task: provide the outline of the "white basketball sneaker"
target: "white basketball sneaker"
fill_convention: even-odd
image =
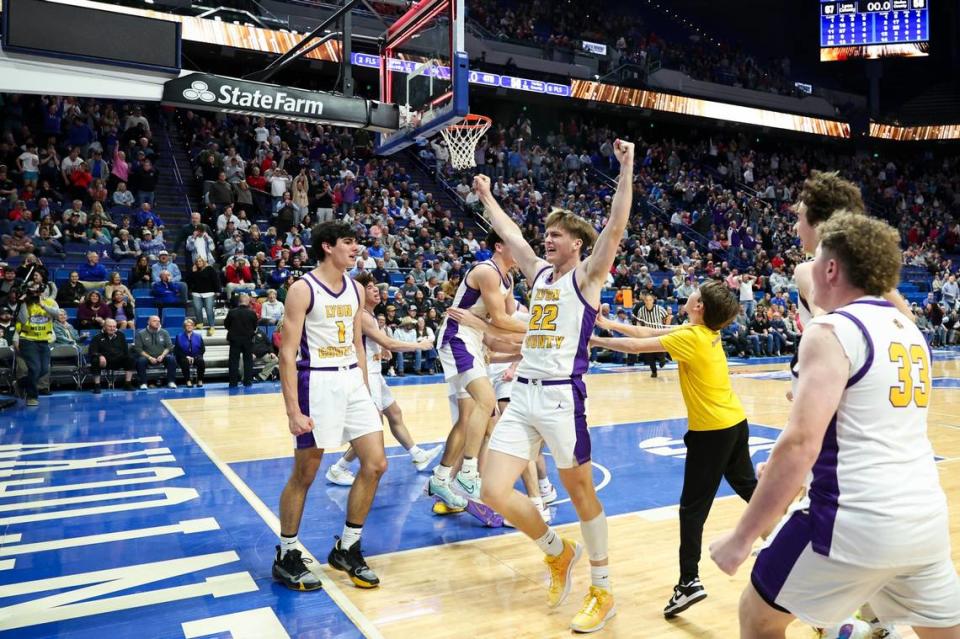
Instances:
[[[356,476],[348,469],[345,470],[340,468],[337,464],[333,464],[327,469],[325,476],[328,482],[341,486],[352,486]]]
[[[551,484],[548,490],[544,491],[541,491],[541,497],[545,505],[549,504],[557,500],[558,496],[555,486]]]
[[[443,451],[443,445],[439,445],[433,448],[423,450],[421,454],[412,458],[412,462],[418,472],[422,472],[428,469],[430,465]]]

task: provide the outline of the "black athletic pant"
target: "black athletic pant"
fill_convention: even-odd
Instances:
[[[229,341],[228,364],[229,386],[233,387],[237,385],[239,377],[239,368],[241,355],[243,359],[243,381],[244,385],[248,386],[252,384],[253,370],[252,341]]]
[[[685,583],[698,576],[698,566],[701,554],[703,528],[720,485],[721,479],[725,478],[736,493],[746,501],[750,501],[757,484],[755,470],[751,459],[748,442],[749,433],[747,421],[745,420],[732,427],[710,431],[688,431],[684,437],[687,451],[679,513],[680,525],[680,542],[679,557],[681,582]]]
[[[191,366],[187,359],[187,356],[183,355],[183,356],[178,357],[177,361],[185,382],[191,380],[190,372]],[[196,369],[198,382],[203,382],[205,373],[205,362],[202,355],[194,358],[192,366]]]

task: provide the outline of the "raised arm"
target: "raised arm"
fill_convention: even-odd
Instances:
[[[519,333],[501,329],[479,318],[468,310],[452,307],[446,311],[448,316],[463,325],[483,332],[486,336],[505,341],[520,343],[525,335],[525,330],[523,333]]]
[[[281,340],[279,356],[281,389],[288,420],[288,426],[291,433],[296,436],[312,431],[314,423],[312,418],[303,414],[300,408],[298,393],[298,374],[296,368],[296,360],[304,325],[305,318],[311,299],[309,285],[303,280],[298,280],[289,289],[285,302],[285,317],[281,332]]]
[[[528,280],[532,282],[538,272],[549,264],[545,261],[538,258],[533,250],[524,238],[521,230],[513,220],[505,213],[491,193],[490,178],[481,174],[474,177],[474,187],[484,208],[486,216],[493,228],[500,237],[510,248],[522,272]]]
[[[403,342],[390,337],[379,328],[377,320],[372,317],[369,313],[364,312],[362,314],[362,327],[363,335],[367,337],[382,347],[392,352],[412,352],[418,350],[429,350],[432,346],[431,342],[425,340],[417,342]]]
[[[620,243],[624,235],[632,206],[633,188],[634,144],[618,139],[614,145],[614,153],[620,164],[620,170],[617,189],[611,205],[610,215],[604,228],[600,234],[590,255],[578,268],[581,272],[580,287],[587,300],[598,298],[600,290],[604,284],[619,250]]]

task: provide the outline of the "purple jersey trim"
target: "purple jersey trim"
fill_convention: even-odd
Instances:
[[[833,312],[848,319],[854,323],[863,334],[867,342],[868,350],[867,358],[861,368],[852,376],[849,379],[846,385],[847,389],[861,380],[868,371],[872,365],[874,357],[874,345],[868,330],[860,320],[850,313],[842,310],[838,310]]]
[[[331,290],[312,273],[314,272],[308,272],[306,275],[310,277],[325,291],[333,297],[338,299],[347,289],[347,279],[345,275],[342,276],[342,287],[339,293],[335,293]]]
[[[837,417],[835,413],[825,433],[820,453],[812,469],[813,477],[809,490],[810,501],[811,533],[810,537],[813,550],[819,554],[829,557],[833,536],[833,532],[838,510],[840,493],[838,477],[838,463],[839,451],[837,435]]]

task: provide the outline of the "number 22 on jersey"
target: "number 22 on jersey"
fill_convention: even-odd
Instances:
[[[889,397],[891,405],[898,408],[908,407],[912,402],[918,407],[928,407],[931,383],[931,373],[930,364],[926,348],[918,344],[905,345],[896,341],[890,344],[888,352],[891,362],[898,364],[898,385],[890,386]],[[918,367],[919,379],[919,384],[914,384],[913,367]]]

